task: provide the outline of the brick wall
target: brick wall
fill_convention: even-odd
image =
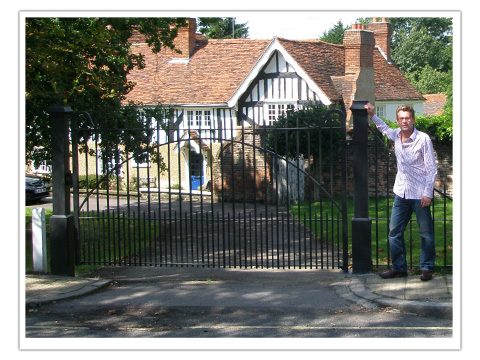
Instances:
[[[385,150],[382,145],[378,146],[376,152],[374,141],[369,142],[369,165],[370,169],[369,174],[369,191],[371,196],[375,195],[376,190],[379,196],[386,196],[388,188],[388,194],[392,196],[393,187],[397,171],[396,158],[393,153],[393,144],[389,143],[390,153]],[[443,191],[445,184],[447,196],[453,196],[453,180],[452,143],[434,142],[434,147],[437,163],[437,176],[435,186],[438,190]],[[347,184],[348,194],[353,195],[353,155],[349,149],[347,160]]]
[[[444,185],[446,187],[446,191],[449,196],[453,197],[453,157],[452,142],[434,142],[434,149],[436,154],[437,164],[437,177],[435,187],[443,192]]]
[[[265,201],[266,198],[272,199],[271,156],[265,157],[265,151],[257,147],[263,148],[264,144],[263,137],[259,131],[251,129],[246,129],[232,142],[226,141],[212,163],[213,190],[214,196],[217,200],[222,199],[226,201],[254,202]]]

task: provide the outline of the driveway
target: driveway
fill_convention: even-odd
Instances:
[[[161,200],[150,201],[136,197],[131,197],[129,202],[126,197],[91,197],[82,209],[92,211],[80,221],[81,241],[92,236],[92,229],[108,237],[108,243],[115,247],[122,261],[139,265],[160,265],[259,268],[338,268],[342,253],[336,245],[323,241],[312,233],[310,229],[319,229],[328,223],[320,219],[313,220],[306,226],[290,214],[285,207],[255,203],[231,203],[211,202],[209,198],[187,197],[180,200],[165,201]],[[129,225],[135,228],[131,233],[125,228],[101,230],[104,223],[100,216],[92,215],[112,212],[127,219]],[[94,239],[83,246],[85,256],[97,256],[93,261],[104,261],[98,258],[98,247]],[[52,209],[51,197],[39,201],[28,206]],[[148,234],[148,241],[140,246],[137,240],[153,227],[153,233]],[[328,235],[338,242],[337,237],[333,233]],[[130,249],[141,247],[132,254]]]

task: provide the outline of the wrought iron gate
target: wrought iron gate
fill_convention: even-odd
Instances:
[[[137,144],[133,152],[131,144],[119,142],[114,146],[106,146],[102,139],[147,130],[128,128],[102,128],[85,112],[73,117],[71,130],[74,206],[77,258],[80,263],[108,265],[230,267],[249,268],[348,268],[348,248],[346,196],[346,151],[345,116],[340,110],[329,110],[322,119],[312,118],[292,124],[286,121],[273,126],[232,126],[230,130],[213,129],[213,120],[208,128],[171,129],[158,123],[148,128],[149,143]],[[200,184],[192,186],[193,173],[202,174]],[[85,115],[84,125],[77,127],[77,117]]]

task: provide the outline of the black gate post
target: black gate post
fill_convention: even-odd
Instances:
[[[71,213],[70,204],[70,196],[71,178],[69,152],[69,118],[72,112],[70,106],[66,106],[55,104],[49,107],[48,112],[51,118],[52,158],[52,190],[53,214],[50,219],[50,237],[51,273],[57,275],[75,276],[74,218]]]
[[[361,274],[371,272],[372,265],[371,242],[371,219],[369,216],[369,200],[368,177],[369,172],[368,155],[368,114],[364,107],[367,103],[367,101],[354,100],[351,108],[353,116],[353,140],[354,162],[354,216],[352,220],[352,263],[353,273]]]

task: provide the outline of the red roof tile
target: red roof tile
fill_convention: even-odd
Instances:
[[[151,53],[147,44],[134,45],[134,49],[146,55],[146,67],[142,70],[136,70],[132,72],[129,79],[137,84],[132,92],[128,95],[127,100],[140,101],[146,104],[212,104],[225,103],[230,99],[246,77],[272,40],[229,39],[209,39],[208,43],[204,41],[195,50],[188,63],[171,63],[172,52],[168,50],[156,55]]]
[[[279,39],[281,44],[326,94],[332,100],[342,100],[341,93],[336,90],[342,88],[334,85],[342,82],[338,77],[345,75],[345,54],[343,45],[330,44],[319,40],[307,40],[295,41]],[[383,56],[378,49],[374,49],[374,71],[375,93],[376,100],[404,100],[423,99],[422,95],[411,85],[400,70],[393,64],[388,62]]]
[[[424,104],[424,108],[423,115],[429,116],[436,115],[441,115],[447,98],[447,95],[443,94],[426,94],[422,96],[424,96],[426,100]]]
[[[145,54],[146,67],[142,70],[134,70],[128,78],[137,84],[126,99],[147,104],[169,104],[173,105],[192,104],[225,104],[240,86],[267,48],[272,40],[232,39],[203,39],[197,36],[197,47],[187,63],[171,63],[172,51],[168,49],[157,55],[152,54],[147,44],[139,43],[133,45],[134,51]],[[279,42],[305,72],[332,101],[343,99],[339,86],[345,73],[345,51],[343,45],[332,44],[317,40],[290,40],[278,38]],[[405,100],[424,99],[420,93],[412,86],[396,66],[385,59],[378,49],[374,49],[375,100]]]

